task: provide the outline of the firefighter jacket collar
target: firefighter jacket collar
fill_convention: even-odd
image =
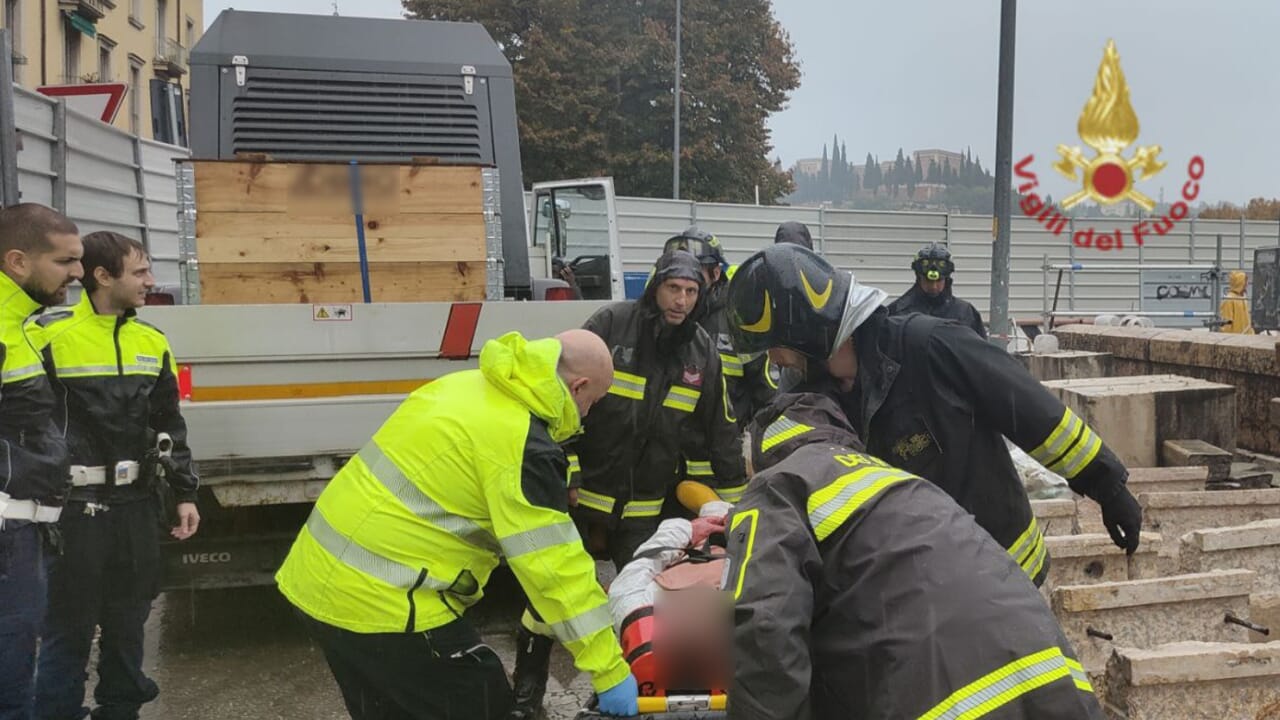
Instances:
[[[5,273],[0,270],[0,315],[4,321],[16,322],[20,325],[30,316],[40,310],[42,306],[34,300],[11,278]]]
[[[835,401],[827,396],[815,393],[780,394],[766,409],[757,415],[749,428],[753,470],[758,473],[779,464],[802,446],[817,443],[824,443],[862,451],[864,447],[856,432]]]
[[[93,323],[106,328],[112,328],[118,324],[122,324],[137,316],[136,310],[131,308],[119,315],[99,313],[94,306],[88,291],[83,291],[79,301],[73,309],[73,314],[83,322]]]
[[[516,332],[510,332],[494,340],[488,341],[482,349],[479,361],[481,371],[487,381],[528,408],[530,412],[548,423],[548,429],[553,441],[562,442],[573,436],[581,426],[581,417],[568,389],[557,373],[557,367],[561,351],[560,343],[553,339],[527,340]]]
[[[880,310],[872,314],[871,318],[861,326],[855,336],[854,348],[858,359],[857,378],[856,382],[862,401],[858,429],[864,436],[870,426],[871,420],[884,403],[901,369],[900,364],[880,346],[890,341],[890,333],[884,332],[887,312]]]

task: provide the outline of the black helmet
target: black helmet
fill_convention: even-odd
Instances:
[[[917,276],[924,277],[930,280],[937,280],[949,277],[953,273],[955,268],[950,251],[944,245],[934,242],[920,249],[912,262],[911,267]]]
[[[702,265],[724,265],[725,261],[720,242],[716,236],[700,229],[695,226],[691,226],[680,234],[669,238],[664,245],[664,253],[674,250],[683,250],[693,253]]]
[[[790,243],[800,245],[808,249],[813,249],[811,233],[805,224],[797,221],[788,221],[779,225],[775,233],[775,244]]]
[[[734,346],[737,352],[749,354],[775,347],[789,348],[818,359],[826,359],[833,350],[852,281],[849,273],[837,270],[819,255],[797,244],[774,244],[754,254],[739,266],[728,288],[728,310]]]

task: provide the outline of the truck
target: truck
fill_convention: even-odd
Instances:
[[[191,51],[191,161],[179,169],[180,287],[157,296],[141,315],[168,335],[180,366],[182,406],[201,483],[202,531],[189,541],[164,543],[164,589],[202,589],[268,584],[325,485],[412,389],[453,371],[472,368],[484,342],[515,329],[532,338],[579,326],[598,306],[625,298],[612,180],[592,178],[534,184],[526,210],[511,67],[491,37],[479,24],[296,15],[225,10]],[[472,168],[483,180],[483,296],[447,301],[379,302],[378,253],[394,245],[416,253],[430,243],[442,243],[431,252],[448,257],[449,241],[406,232],[385,243],[391,231],[360,215],[367,198],[355,189],[350,212],[317,210],[337,218],[318,233],[345,223],[333,238],[301,244],[343,262],[282,263],[284,282],[228,262],[229,277],[242,279],[232,294],[211,295],[212,253],[234,262],[264,251],[286,231],[308,234],[312,225],[291,215],[246,216],[214,233],[214,212],[200,207],[214,193],[211,166],[230,178],[225,212],[239,211],[278,164],[315,181],[320,166],[331,180],[350,166],[350,186],[372,192],[365,170],[390,167],[392,176],[407,178],[421,168]],[[360,287],[337,286],[337,265],[359,269]],[[555,275],[560,263],[572,269],[576,288]],[[246,233],[235,243],[220,241],[234,231]]]

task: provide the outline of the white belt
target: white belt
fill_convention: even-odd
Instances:
[[[44,505],[32,500],[11,500],[5,493],[0,493],[0,521],[7,520],[25,520],[37,523],[52,523],[58,521],[62,511],[61,507]]]
[[[107,470],[105,466],[87,466],[73,465],[69,468],[73,487],[102,486],[107,484]],[[114,477],[114,484],[118,486],[129,485],[138,479],[140,466],[137,461],[121,461],[115,466]]]

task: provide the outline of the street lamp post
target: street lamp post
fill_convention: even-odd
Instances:
[[[1010,245],[1011,225],[1011,194],[1014,58],[1016,26],[1016,0],[1002,0],[999,49],[995,192],[994,203],[994,231],[990,296],[990,332],[993,342],[1006,343],[1013,334],[1008,311],[1011,249]]]
[[[673,186],[672,195],[673,199],[680,199],[680,171],[681,109],[682,100],[681,87],[682,63],[681,33],[682,1],[676,0],[675,29],[675,64],[674,89],[673,170]]]

